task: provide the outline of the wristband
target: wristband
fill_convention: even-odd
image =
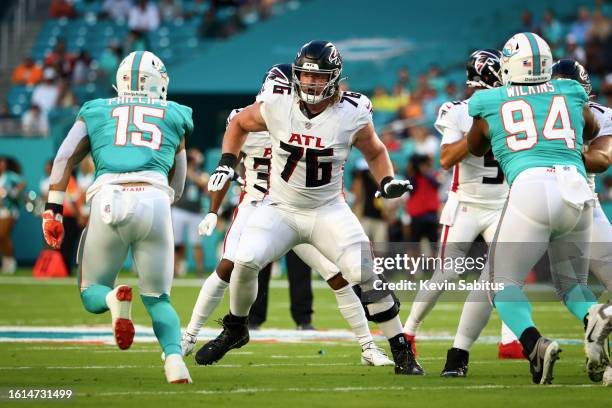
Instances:
[[[50,190],[48,194],[48,198],[46,202],[60,205],[64,205],[63,204],[65,197],[65,192],[61,191],[54,190]]]
[[[380,189],[381,193],[385,194],[385,189],[384,189],[386,185],[387,184],[393,180],[395,178],[392,176],[387,176],[383,178],[380,184]]]
[[[220,166],[228,166],[232,168],[233,169],[235,168],[238,162],[238,160],[237,156],[231,153],[223,153],[220,160],[218,164]]]
[[[52,210],[53,213],[63,215],[63,205],[59,204],[51,203],[52,202],[47,202],[45,205],[45,211],[48,210]]]

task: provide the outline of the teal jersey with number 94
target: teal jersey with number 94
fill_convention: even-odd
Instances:
[[[84,103],[77,117],[86,124],[92,155],[96,170],[96,178],[105,173],[123,173],[145,171],[155,171],[167,176],[174,163],[175,154],[182,138],[190,135],[193,130],[192,109],[174,102],[156,99],[129,97],[119,97],[108,99],[97,99]]]
[[[578,82],[571,80],[552,80],[546,83],[535,85],[508,85],[492,89],[478,91],[470,98],[468,108],[470,116],[485,119],[488,125],[492,151],[500,165],[510,186],[518,174],[527,169],[537,167],[552,167],[556,165],[573,165],[586,179],[586,173],[581,154],[583,142],[582,134],[584,126],[583,109],[588,100],[587,94]]]

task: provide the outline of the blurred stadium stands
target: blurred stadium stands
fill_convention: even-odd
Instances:
[[[33,57],[38,65],[52,65],[67,84],[56,109],[50,110],[48,140],[36,148],[50,149],[39,154],[43,157],[51,157],[72,123],[80,104],[90,99],[112,95],[113,70],[120,59],[134,49],[145,48],[156,53],[166,64],[170,78],[170,98],[193,107],[196,133],[187,143],[205,151],[205,167],[210,172],[217,161],[225,119],[232,108],[249,104],[258,90],[263,73],[273,64],[291,62],[300,45],[312,39],[328,39],[335,42],[344,57],[347,82],[351,90],[367,93],[373,98],[375,124],[400,172],[404,172],[411,155],[426,145],[426,140],[419,140],[415,128],[425,128],[424,138],[435,133],[432,127],[438,107],[447,99],[462,99],[465,76],[465,59],[476,48],[500,47],[512,33],[529,29],[550,35],[556,57],[584,55],[599,101],[606,105],[612,100],[610,2],[593,0],[533,1],[508,0],[500,3],[487,0],[460,2],[449,0],[422,2],[387,0],[257,0],[156,0],[161,18],[159,28],[135,37],[127,19],[110,16],[103,0],[71,0],[66,8],[56,12],[67,16],[29,23],[24,30],[35,35],[31,47],[20,49],[11,44],[10,53]],[[8,109],[0,119],[0,153],[28,161],[28,154],[13,138],[19,136],[20,117],[30,108],[35,85],[11,84],[0,101]],[[69,69],[50,62],[49,58],[61,41],[65,42]],[[42,165],[24,168],[29,185],[34,186],[42,176]],[[358,154],[353,152],[346,166],[346,186],[350,185]],[[595,26],[599,28],[597,41],[581,39],[582,28]],[[0,17],[11,18],[10,6],[24,0],[13,0],[0,5]],[[49,15],[51,0],[37,0],[35,5]],[[77,79],[75,66],[78,60],[87,73]],[[554,10],[554,23],[548,22],[544,16],[548,9]],[[8,81],[15,66],[4,67],[3,76]],[[587,20],[581,21],[579,7],[587,7]],[[2,127],[3,120],[18,125]],[[610,193],[604,192],[602,199],[610,199]]]

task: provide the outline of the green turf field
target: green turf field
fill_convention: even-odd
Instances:
[[[428,373],[422,378],[395,376],[390,367],[364,367],[359,364],[360,349],[356,343],[345,341],[334,342],[252,343],[229,354],[216,366],[199,368],[190,357],[188,361],[194,385],[169,385],[165,383],[159,347],[152,343],[135,343],[129,351],[121,351],[109,345],[39,342],[0,342],[0,391],[4,405],[8,389],[36,388],[70,388],[76,395],[64,404],[101,407],[122,406],[196,406],[200,407],[239,406],[265,407],[396,406],[425,407],[455,405],[477,407],[506,406],[574,406],[584,404],[590,407],[610,406],[612,389],[590,383],[585,373],[582,349],[579,343],[582,327],[559,303],[542,303],[534,306],[535,319],[542,332],[551,337],[575,341],[562,345],[561,359],[556,365],[554,386],[532,386],[526,361],[501,361],[496,358],[497,348],[490,339],[498,334],[500,325],[498,317],[494,315],[484,334],[490,340],[475,346],[470,357],[470,376],[466,379],[441,379],[439,375],[450,340],[424,340],[418,343],[419,359]],[[0,277],[0,296],[3,306],[0,312],[0,326],[63,326],[108,325],[110,316],[88,314],[81,306],[76,286],[68,282],[33,282],[26,278]],[[442,301],[423,325],[422,334],[432,336],[451,336],[456,328],[461,305]],[[346,327],[337,310],[332,292],[318,284],[315,293],[315,326],[319,329],[342,329]],[[265,327],[292,329],[293,325],[288,309],[288,289],[272,288],[269,320]],[[172,298],[184,325],[188,319],[199,288],[194,285],[174,287]],[[133,312],[135,324],[149,326],[148,319],[140,302],[136,300]],[[220,317],[227,311],[227,299],[214,317]],[[42,406],[56,402],[34,401],[31,405]],[[403,305],[402,320],[408,315],[408,305]],[[387,342],[380,340],[378,344],[388,349]],[[26,402],[20,400],[15,406],[25,406]],[[211,319],[207,326],[215,326]]]

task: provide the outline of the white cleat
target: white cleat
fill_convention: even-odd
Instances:
[[[181,355],[177,354],[170,354],[165,360],[164,366],[166,378],[168,383],[175,384],[193,383],[189,373],[188,369],[183,360]]]
[[[612,329],[612,317],[605,314],[604,311],[612,305],[602,304],[596,304],[589,309],[588,318],[588,322],[585,334],[584,346],[587,359],[586,367],[589,378],[594,382],[598,382],[602,381],[604,373],[609,365],[610,361],[608,349],[608,337]]]
[[[197,343],[197,337],[185,332],[181,339],[181,351],[183,356],[188,356],[193,353],[193,349],[194,350]],[[161,360],[165,362],[166,357],[164,351],[161,354]]]
[[[132,290],[128,285],[119,285],[106,295],[106,303],[110,311],[112,319],[113,332],[117,346],[123,350],[127,349],[132,345],[135,331],[131,318],[131,312]]]
[[[608,365],[604,372],[603,376],[603,380],[602,384],[605,386],[612,386],[612,365]]]
[[[389,359],[385,351],[381,348],[377,346],[374,342],[369,342],[371,343],[366,344],[362,350],[361,357],[361,365],[378,366],[393,366],[396,364],[391,360]]]
[[[181,340],[181,348],[183,356],[188,356],[193,353],[194,350],[197,343],[197,336],[195,336],[187,332],[185,332],[182,337]]]

